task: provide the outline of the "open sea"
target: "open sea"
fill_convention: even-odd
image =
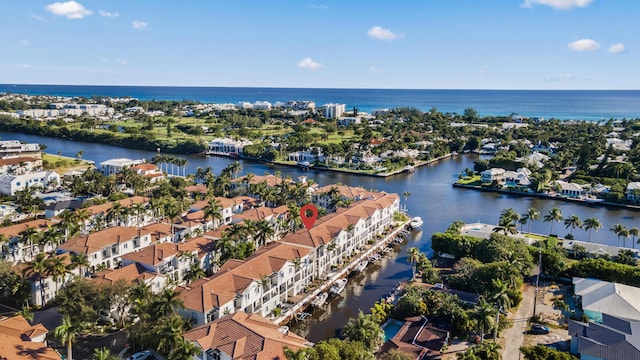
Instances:
[[[455,113],[462,114],[466,108],[474,108],[480,116],[505,116],[515,113],[528,117],[554,118],[564,120],[584,120],[595,121],[603,119],[640,118],[640,90],[428,90],[292,88],[209,87],[112,86],[0,84],[0,92],[6,92],[36,95],[80,96],[84,97],[99,96],[121,97],[128,96],[144,100],[193,100],[205,103],[228,103],[264,101],[312,100],[319,106],[328,103],[345,103],[348,110],[355,107],[362,111],[370,112],[375,109],[385,109],[399,107],[411,107],[426,111],[434,107],[444,113]]]

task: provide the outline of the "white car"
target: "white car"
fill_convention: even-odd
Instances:
[[[151,355],[150,351],[146,350],[144,351],[143,351],[135,353],[126,359],[129,360],[143,360],[149,358]]]

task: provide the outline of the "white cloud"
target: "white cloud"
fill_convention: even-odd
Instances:
[[[310,7],[316,9],[326,9],[329,7],[326,5],[321,5],[311,4]]]
[[[25,69],[30,67],[30,65],[28,64],[22,64],[21,67]]]
[[[122,65],[126,65],[129,63],[125,60],[121,59],[116,59],[115,62],[117,64]]]
[[[370,28],[367,33],[369,37],[375,38],[375,39],[391,41],[401,37],[401,35],[399,35],[393,32],[389,29],[383,28],[379,26],[375,26],[371,28]]]
[[[567,10],[576,7],[585,7],[589,5],[593,0],[525,0],[521,7],[531,8],[535,5],[542,5],[549,6],[555,9]]]
[[[480,75],[483,75],[484,76],[489,74],[489,71],[486,69],[482,69],[479,71]]]
[[[57,16],[63,16],[69,19],[81,19],[92,14],[92,12],[79,3],[75,1],[69,1],[65,2],[57,2],[50,4],[45,8],[52,13]]]
[[[626,50],[625,46],[621,43],[616,43],[618,44],[611,45],[608,50],[609,52],[614,53],[616,54],[625,52]]]
[[[119,16],[119,13],[115,12],[110,12],[102,10],[99,10],[99,12],[102,17],[113,18],[114,18]]]
[[[323,65],[314,61],[309,57],[308,57],[297,63],[297,67],[299,67],[305,69],[313,70],[317,70],[323,67]]]
[[[592,51],[597,50],[601,47],[600,46],[595,40],[589,39],[582,39],[574,41],[568,44],[568,47],[575,51]]]
[[[144,22],[145,21],[134,20],[132,23],[132,27],[135,29],[141,30],[146,28],[148,27],[148,23]]]
[[[20,42],[22,46],[29,46],[30,44],[31,43],[27,40],[23,40]]]
[[[30,12],[30,16],[31,18],[41,22],[46,22],[48,21],[43,18],[35,14],[31,13]]]
[[[369,70],[371,71],[369,72],[376,73],[377,73],[381,71],[380,69],[374,66],[370,66]]]
[[[555,76],[554,76],[544,79],[545,82],[549,82],[568,81],[572,81],[576,79],[575,75],[567,73],[568,74],[563,74]]]

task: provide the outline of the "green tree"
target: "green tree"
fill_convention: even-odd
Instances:
[[[563,220],[563,218],[562,211],[558,208],[556,207],[552,209],[548,211],[548,212],[544,217],[544,222],[551,222],[550,234],[553,234],[553,226],[555,222],[559,222]]]
[[[357,318],[350,318],[342,330],[341,334],[345,339],[362,342],[368,349],[374,351],[384,342],[384,332],[370,314],[365,315],[362,311],[360,311]]]
[[[98,348],[94,349],[94,352],[92,360],[117,360],[119,359],[117,355],[112,354],[110,350],[105,347],[101,347],[103,348]]]
[[[521,347],[520,349],[525,359],[530,360],[578,360],[578,358],[569,354],[569,353],[557,350],[544,345],[535,345],[537,346]]]
[[[567,229],[571,228],[570,232],[571,236],[573,232],[576,228],[581,229],[582,229],[583,224],[580,218],[576,215],[572,215],[564,220],[564,224]]]
[[[616,235],[618,240],[618,244],[616,245],[620,246],[620,240],[623,236],[624,238],[628,237],[628,230],[624,225],[620,224],[616,224],[609,230],[612,232]]]
[[[498,326],[495,323],[495,316],[497,309],[494,308],[492,304],[488,303],[484,298],[481,298],[477,305],[470,311],[470,317],[477,325],[481,340],[481,342],[484,340],[485,332],[491,330],[494,326]]]
[[[526,213],[529,224],[528,232],[530,233],[530,229],[531,225],[532,222],[540,219],[540,211],[534,207],[531,207],[527,209],[527,213]]]
[[[408,259],[408,260],[412,265],[412,281],[415,277],[416,271],[416,265],[418,262],[420,258],[420,252],[418,248],[414,247],[407,249]]]
[[[81,323],[73,323],[68,316],[64,316],[63,319],[62,324],[54,329],[54,336],[60,340],[67,348],[67,359],[72,360],[72,346],[75,341],[77,333],[84,327]]]
[[[584,229],[588,231],[588,239],[590,242],[590,238],[592,230],[593,230],[597,231],[602,228],[602,225],[599,219],[595,217],[590,217],[584,220]]]

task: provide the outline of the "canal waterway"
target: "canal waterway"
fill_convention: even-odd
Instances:
[[[463,155],[418,168],[414,173],[397,175],[387,178],[369,177],[332,172],[306,171],[297,168],[273,166],[257,162],[241,161],[244,173],[264,174],[277,171],[294,179],[303,174],[321,185],[339,183],[401,194],[406,191],[410,192],[407,206],[411,216],[422,216],[424,223],[421,231],[413,232],[410,238],[377,263],[369,266],[365,272],[350,278],[347,289],[342,296],[333,299],[302,322],[292,325],[293,330],[314,342],[336,335],[349,317],[357,316],[359,310],[367,312],[375,301],[386,295],[401,281],[408,279],[412,275],[406,252],[409,247],[416,247],[431,255],[431,233],[444,230],[455,220],[496,224],[501,210],[512,207],[519,213],[524,213],[529,207],[535,207],[544,215],[548,210],[558,206],[565,216],[577,215],[582,219],[596,216],[602,223],[604,228],[591,234],[591,241],[612,245],[617,245],[617,238],[609,229],[617,222],[628,227],[639,227],[640,212],[624,209],[608,209],[591,205],[585,205],[552,200],[507,195],[453,188],[451,184],[457,179],[457,175],[467,167],[473,168],[474,155]],[[16,139],[26,142],[46,144],[48,153],[73,156],[82,149],[84,158],[98,163],[111,158],[124,157],[135,159],[152,157],[156,153],[115,147],[107,145],[70,141],[30,135],[0,132],[0,140]],[[216,174],[234,160],[222,157],[193,156],[184,156],[189,162],[186,172],[195,172],[196,167],[211,166]],[[551,224],[539,220],[531,224],[531,232],[549,233]],[[556,223],[553,231],[563,236],[569,232],[563,224]],[[576,239],[586,240],[589,234],[577,229],[574,233]],[[626,242],[631,247],[631,239]]]

